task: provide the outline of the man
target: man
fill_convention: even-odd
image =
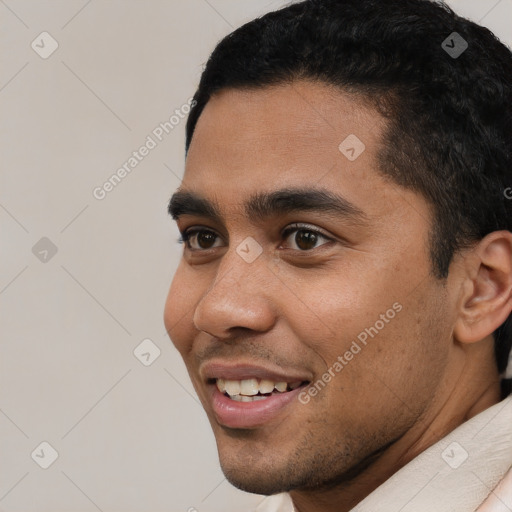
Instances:
[[[244,491],[271,496],[261,509],[289,511],[468,511],[512,508],[504,477],[512,464],[512,397],[507,363],[512,341],[512,202],[506,192],[512,184],[512,54],[489,31],[455,15],[447,6],[427,0],[310,0],[291,5],[244,25],[221,41],[206,64],[187,123],[185,178],[168,205],[186,246],[171,286],[165,310],[165,327],[184,360],[215,434],[222,470],[231,483]]]

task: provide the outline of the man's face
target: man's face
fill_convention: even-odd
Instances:
[[[229,481],[246,491],[264,494],[338,483],[359,471],[380,451],[409,431],[421,432],[421,421],[431,410],[435,393],[445,373],[453,318],[446,289],[430,275],[428,240],[431,212],[423,198],[385,179],[378,173],[376,156],[384,127],[382,117],[353,97],[318,83],[300,82],[262,89],[221,91],[209,101],[198,121],[180,188],[218,206],[220,219],[193,210],[189,201],[177,220],[181,232],[193,227],[204,231],[191,237],[173,280],[165,308],[165,326],[182,357],[216,436],[221,466]],[[322,191],[344,198],[346,205],[337,211],[305,207],[304,198],[274,201],[271,210],[265,201],[253,202],[249,217],[244,205],[257,194],[270,194],[283,190]],[[338,147],[352,133],[365,144],[365,150],[354,160],[362,146]],[[225,380],[233,399],[220,391]],[[266,211],[267,215],[255,215],[255,205]],[[267,392],[281,381],[289,384]],[[241,397],[258,392],[257,399]]]

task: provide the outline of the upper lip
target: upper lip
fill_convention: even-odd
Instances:
[[[285,369],[271,365],[227,362],[220,360],[212,360],[203,364],[200,368],[200,374],[205,380],[221,378],[227,380],[241,380],[253,378],[269,380],[275,382],[286,382],[311,381],[313,377],[306,372],[300,372],[295,369]]]

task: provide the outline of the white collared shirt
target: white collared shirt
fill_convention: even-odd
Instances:
[[[446,512],[474,512],[493,490],[512,466],[512,394],[500,402],[483,411],[458,427],[442,439],[428,448],[394,474],[354,508],[352,512]],[[295,512],[290,496],[285,493],[266,498],[254,512]],[[512,503],[504,502],[502,510],[512,510]]]

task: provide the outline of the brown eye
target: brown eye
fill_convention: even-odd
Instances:
[[[218,236],[212,231],[204,229],[191,229],[184,232],[181,237],[178,241],[186,244],[187,248],[193,251],[196,250],[198,251],[210,249],[214,247],[213,245]],[[193,247],[191,242],[192,242],[200,247]]]
[[[333,240],[321,232],[306,225],[289,226],[283,233],[283,238],[287,239],[291,238],[296,247],[291,248],[302,252],[313,250],[323,244],[317,244],[322,239],[328,242]],[[177,242],[185,243],[187,248],[192,251],[205,251],[219,246],[214,245],[219,236],[214,232],[208,229],[192,228],[183,233]],[[291,234],[295,234],[292,238]]]
[[[308,251],[320,246],[316,244],[321,238],[328,241],[332,240],[319,231],[308,227],[309,226],[300,226],[298,227],[290,227],[285,230],[283,234],[284,238],[290,238],[290,234],[295,233],[295,236],[291,237],[293,241],[300,251]]]
[[[296,233],[294,241],[300,249],[307,250],[313,249],[315,247],[317,239],[318,238],[316,234],[308,231],[301,230]]]
[[[201,232],[197,234],[197,241],[201,248],[206,249],[211,248],[215,240],[216,236],[216,235],[210,232]]]

